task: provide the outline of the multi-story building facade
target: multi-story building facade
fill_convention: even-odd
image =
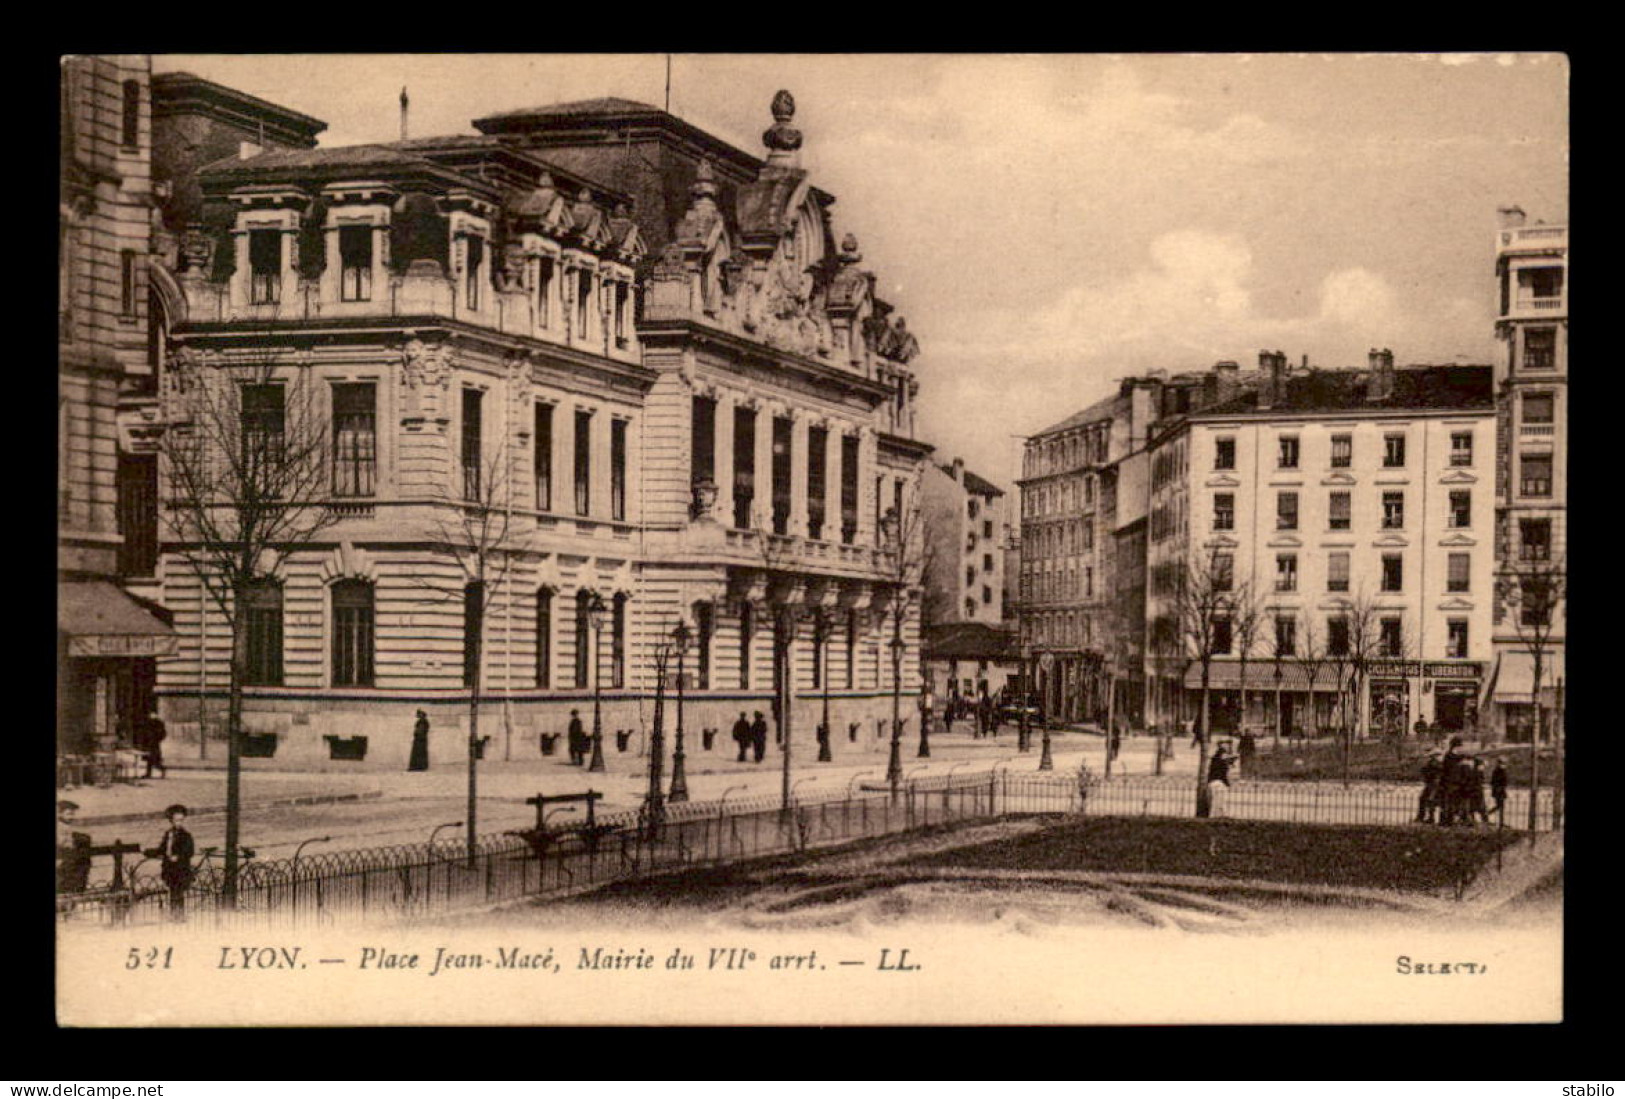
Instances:
[[[153,191],[150,169],[152,122],[150,66],[146,57],[68,57],[62,61],[59,236],[58,554],[58,751],[70,756],[104,755],[131,740],[133,724],[151,708],[157,659],[170,653],[176,643],[165,616],[139,581],[151,575],[157,558],[155,483],[143,425],[128,418],[126,407],[148,391],[153,370],[149,332]]]
[[[1002,541],[1006,520],[1003,490],[965,468],[962,460],[956,458],[951,465],[928,464],[922,476],[922,503],[927,544],[924,601],[926,625],[974,622],[995,626],[1004,622],[1004,567]]]
[[[919,630],[917,479],[928,446],[913,439],[916,341],[874,289],[852,236],[835,248],[826,195],[799,168],[792,101],[781,92],[764,162],[658,109],[613,99],[553,106],[478,119],[479,134],[334,149],[242,149],[195,172],[197,207],[177,256],[186,317],[170,325],[169,393],[182,394],[231,364],[274,358],[275,374],[315,392],[338,445],[325,505],[339,519],[293,556],[252,609],[245,724],[276,757],[320,761],[363,736],[372,763],[404,762],[415,708],[428,710],[435,729],[462,726],[475,683],[503,715],[487,754],[524,759],[599,695],[606,730],[631,730],[630,750],[643,747],[660,658],[680,622],[689,628],[687,725],[723,727],[742,709],[766,709],[786,682],[799,729],[810,731],[822,691],[834,693],[833,724],[875,728],[896,694],[917,694]],[[222,703],[230,636],[177,541],[160,564],[163,592],[184,642],[158,684],[175,733]],[[499,577],[484,587],[468,570],[469,544],[455,532],[468,514],[502,514]],[[255,397],[258,427],[283,423],[274,384]],[[589,610],[604,605],[601,634]]]
[[[1485,718],[1492,736],[1529,741],[1534,725],[1535,671],[1532,641],[1542,644],[1540,696],[1544,710],[1561,722],[1566,610],[1567,366],[1568,226],[1528,224],[1522,209],[1504,209],[1495,253],[1499,300],[1495,370],[1498,421],[1496,460],[1496,541],[1499,579],[1503,585],[1548,585],[1557,596],[1497,601],[1494,618],[1494,665],[1485,699]],[[1553,602],[1546,625],[1534,620],[1537,604]]]
[[[1355,725],[1367,733],[1409,728],[1418,719],[1454,730],[1471,725],[1490,656],[1493,556],[1492,443],[1495,429],[1490,366],[1394,367],[1391,352],[1373,351],[1366,370],[1290,372],[1282,352],[1262,352],[1257,380],[1231,397],[1160,427],[1152,437],[1147,607],[1151,640],[1147,673],[1160,681],[1153,720],[1162,723],[1195,716],[1190,697],[1202,686],[1188,631],[1181,629],[1177,590],[1183,568],[1200,584],[1228,585],[1238,593],[1238,614],[1215,631],[1210,682],[1215,730],[1275,729],[1278,698],[1282,729],[1309,732],[1333,725],[1334,673],[1321,672],[1312,698],[1303,654],[1356,652],[1363,660],[1364,682]]]

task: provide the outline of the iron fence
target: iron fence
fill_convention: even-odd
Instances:
[[[247,923],[269,928],[309,927],[352,918],[406,921],[532,897],[563,896],[611,883],[677,869],[730,863],[962,822],[1032,814],[1187,817],[1195,813],[1195,783],[1189,778],[1128,777],[1106,781],[1069,774],[992,774],[920,778],[905,784],[894,798],[888,790],[867,790],[782,808],[776,796],[669,806],[657,828],[638,810],[601,814],[593,826],[491,836],[478,844],[471,859],[462,841],[341,851],[285,860],[251,861],[240,870],[235,906],[226,899],[218,870],[199,873],[176,905],[149,860],[136,866],[120,888],[57,898],[59,920],[107,925],[157,924],[176,918],[201,927]],[[1402,825],[1416,821],[1420,787],[1391,784],[1309,784],[1289,782],[1241,782],[1223,794],[1217,812],[1226,817],[1311,823]],[[1527,819],[1527,790],[1511,791],[1504,813],[1507,827],[1522,827]],[[1552,828],[1550,791],[1542,790],[1538,827]]]

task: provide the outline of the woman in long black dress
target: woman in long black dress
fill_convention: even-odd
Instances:
[[[414,728],[409,764],[409,771],[427,771],[429,767],[429,724],[425,711],[419,710]]]

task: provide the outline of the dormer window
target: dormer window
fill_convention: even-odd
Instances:
[[[275,304],[280,301],[281,271],[281,231],[274,229],[249,231],[249,253],[251,280],[251,303],[256,304]]]
[[[371,301],[373,269],[373,229],[369,226],[346,226],[339,229],[339,246],[341,262],[341,299],[348,302]]]

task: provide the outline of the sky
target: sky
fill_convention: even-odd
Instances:
[[[1554,54],[1338,55],[676,55],[671,58],[671,112],[757,156],[775,90],[794,93],[804,164],[816,185],[835,195],[835,239],[853,232],[883,297],[894,303],[920,342],[920,433],[944,463],[961,456],[972,470],[1008,488],[1017,474],[1020,440],[1112,392],[1116,378],[1150,369],[1200,370],[1226,358],[1254,367],[1261,348],[1326,367],[1363,364],[1369,347],[1391,347],[1398,363],[1492,361],[1496,208],[1516,204],[1534,221],[1568,221],[1568,59]],[[607,95],[664,105],[666,55],[445,55],[158,55],[154,71],[189,71],[327,121],[323,147],[397,139],[400,88],[409,88],[412,137],[472,133],[471,119],[500,111]]]

